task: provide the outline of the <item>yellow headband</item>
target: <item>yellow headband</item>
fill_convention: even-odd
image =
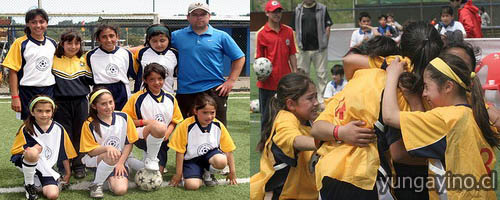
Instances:
[[[88,103],[92,104],[96,97],[103,93],[107,93],[112,94],[109,90],[105,89],[101,89],[97,91],[90,97],[90,102]]]
[[[29,110],[32,111],[33,111],[33,108],[36,103],[40,101],[47,101],[52,104],[53,110],[55,110],[55,104],[53,100],[51,98],[43,96],[40,96],[36,98],[30,103]]]
[[[442,73],[448,77],[455,81],[466,90],[469,90],[467,86],[464,83],[449,66],[449,65],[444,62],[441,58],[437,57],[429,63]],[[472,77],[472,74],[471,75]],[[474,75],[475,77],[475,74]]]

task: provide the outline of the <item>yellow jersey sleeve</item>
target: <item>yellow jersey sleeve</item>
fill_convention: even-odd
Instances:
[[[369,64],[370,68],[379,68],[384,69],[388,67],[392,62],[395,58],[399,57],[399,59],[406,62],[407,63],[408,71],[411,72],[413,68],[413,66],[410,59],[408,57],[404,57],[397,55],[392,55],[394,56],[381,57],[383,56],[374,57],[370,57],[369,60]]]
[[[122,109],[122,112],[126,113],[126,114],[134,120],[138,120],[138,115],[137,117],[135,106],[138,96],[141,92],[140,90],[139,92],[137,92],[130,97],[127,102]]]
[[[344,93],[345,92],[341,91],[337,93],[332,97],[330,98],[329,99],[324,111],[320,113],[320,114],[316,119],[315,121],[319,121],[321,120],[326,121],[332,123],[336,125],[340,125],[340,124],[336,118],[343,117],[345,110]]]
[[[21,45],[22,41],[24,41],[26,36],[23,37],[18,39],[17,38],[11,46],[2,64],[4,66],[17,72],[21,69],[22,61],[21,49]]]
[[[224,152],[231,152],[235,150],[236,148],[235,144],[223,123],[219,122],[221,127],[221,132],[220,145],[220,149]]]
[[[168,147],[173,149],[174,150],[179,153],[185,153],[186,151],[187,139],[188,127],[190,123],[189,122],[193,121],[192,118],[188,118],[182,122],[178,125],[176,127],[169,140]]]
[[[127,116],[127,134],[128,142],[131,144],[135,143],[138,139],[138,133],[135,125],[132,119],[128,114]]]
[[[400,126],[403,139],[405,146],[409,153],[418,156],[440,159],[444,157],[446,146],[446,134],[449,132],[450,128],[445,117],[442,115],[444,107],[439,107],[427,112],[400,112]]]
[[[70,139],[68,134],[64,128],[64,148],[66,155],[67,158],[70,159],[74,158],[78,155],[77,154]]]
[[[20,154],[24,152],[24,150],[23,146],[27,143],[23,133],[24,125],[19,129],[19,130],[14,140],[14,142],[11,148],[11,155]]]
[[[101,145],[97,143],[92,132],[90,128],[91,118],[88,119],[90,120],[86,120],[83,125],[82,127],[80,145],[80,152],[82,153],[86,153],[91,151],[100,146]]]
[[[287,156],[293,159],[296,159],[295,153],[296,155],[295,149],[293,145],[296,137],[302,135],[299,129],[300,121],[296,118],[294,114],[290,112],[281,110],[278,114],[274,122],[274,134],[271,135],[271,141],[279,147],[283,152]]]
[[[175,97],[174,98],[174,109],[172,118],[171,122],[174,122],[172,123],[178,124],[182,122],[183,121],[183,117],[179,107],[178,104],[178,103]],[[172,96],[174,96],[173,94]]]

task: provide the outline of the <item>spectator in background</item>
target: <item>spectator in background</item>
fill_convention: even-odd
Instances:
[[[396,30],[392,27],[387,24],[387,16],[383,14],[381,15],[380,15],[378,19],[380,24],[377,30],[381,35],[389,37],[394,37],[396,33]]]
[[[481,29],[481,18],[479,14],[479,9],[473,4],[471,0],[450,0],[450,6],[458,9],[458,21],[462,23],[466,32],[467,39],[468,38],[482,38],[483,36]]]
[[[454,21],[453,9],[449,6],[443,6],[441,9],[440,17],[441,15],[441,20],[437,25],[436,23],[435,27],[441,35],[443,35],[447,32],[452,32],[458,30],[462,32],[463,37],[466,37],[466,32],[462,24],[463,23],[457,22],[459,21]]]
[[[267,23],[256,33],[257,40],[256,51],[256,58],[265,57],[271,61],[273,68],[271,75],[267,79],[258,81],[257,86],[259,89],[259,98],[261,114],[261,130],[269,120],[269,103],[271,99],[276,93],[279,80],[287,74],[297,71],[297,63],[295,42],[292,28],[281,23],[282,13],[283,9],[279,1],[271,0],[266,3],[265,12],[268,19]]]
[[[361,12],[359,18],[358,24],[360,28],[356,30],[353,31],[351,38],[350,47],[353,47],[359,44],[361,44],[362,41],[367,40],[373,37],[374,37],[376,31],[374,30],[375,28],[371,26],[371,16],[366,12]]]
[[[327,74],[328,43],[330,35],[330,27],[333,23],[328,13],[326,5],[320,3],[315,0],[305,0],[295,8],[293,20],[294,20],[294,26],[296,33],[297,43],[299,48],[298,63],[299,70],[309,76],[310,63],[312,62],[315,68],[318,85],[317,90],[318,101],[321,103],[323,102],[322,94],[325,88],[328,79]]]
[[[387,25],[391,26],[396,32],[396,36],[400,36],[402,34],[400,34],[403,29],[403,26],[397,22],[394,18],[394,14],[392,13],[387,13]]]
[[[481,19],[481,25],[483,26],[487,26],[491,23],[490,19],[491,21],[490,17],[486,11],[485,13],[485,9],[484,6],[481,6],[479,13],[480,13]]]
[[[331,69],[332,79],[327,85],[325,89],[324,96],[323,94],[324,99],[327,99],[333,96],[337,93],[342,90],[347,83],[347,81],[344,77],[344,73],[343,66],[339,64],[335,64]]]

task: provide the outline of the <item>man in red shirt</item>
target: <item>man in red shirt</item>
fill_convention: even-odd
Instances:
[[[462,23],[466,32],[467,38],[482,38],[483,36],[481,28],[481,18],[479,14],[479,10],[472,2],[472,0],[450,0],[450,3],[451,7],[458,8],[458,14],[459,22]]]
[[[271,75],[266,80],[256,82],[259,89],[259,102],[261,114],[261,130],[265,122],[269,121],[268,117],[269,105],[270,100],[275,94],[279,80],[285,75],[292,72],[296,72],[297,68],[297,59],[295,55],[297,52],[292,28],[286,25],[280,23],[283,9],[279,1],[271,0],[266,3],[265,11],[269,21],[257,32],[257,39],[256,54],[255,58],[264,57],[268,58],[271,62],[273,67]]]

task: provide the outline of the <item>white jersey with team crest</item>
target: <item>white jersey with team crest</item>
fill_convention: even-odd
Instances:
[[[141,69],[144,70],[145,66],[151,63],[157,63],[163,66],[166,71],[166,75],[164,83],[162,89],[170,93],[174,93],[174,71],[178,64],[177,50],[169,48],[166,49],[162,52],[158,52],[150,47],[145,47],[139,51],[137,56],[137,60],[141,66]]]
[[[87,65],[91,68],[95,84],[110,84],[114,83],[121,82],[127,85],[129,81],[128,77],[134,73],[134,63],[132,55],[129,51],[123,48],[117,46],[113,51],[109,52],[99,47],[87,53],[86,57]]]
[[[55,78],[52,73],[52,67],[54,54],[57,46],[55,41],[48,37],[41,41],[36,40],[30,36],[26,36],[26,35],[15,40],[5,58],[2,65],[17,72],[20,86],[33,86],[40,87],[55,85]]]

